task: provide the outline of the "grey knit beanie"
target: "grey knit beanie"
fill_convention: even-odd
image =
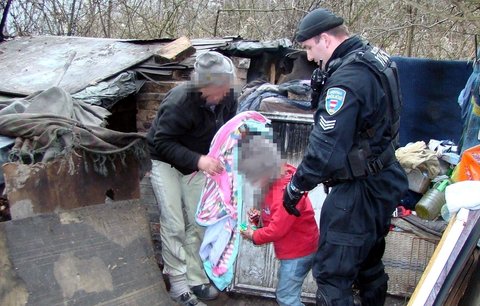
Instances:
[[[191,78],[194,84],[198,87],[203,87],[211,85],[222,85],[228,83],[233,83],[235,75],[235,69],[232,61],[228,58],[218,52],[212,51],[208,51],[197,56],[194,66],[194,70]]]

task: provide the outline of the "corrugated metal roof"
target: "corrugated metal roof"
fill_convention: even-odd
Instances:
[[[141,73],[170,76],[173,70],[185,70],[192,69],[197,54],[209,50],[220,50],[227,55],[245,56],[249,57],[265,51],[274,51],[287,48],[292,44],[285,40],[281,40],[270,42],[245,41],[240,37],[210,38],[202,38],[190,39],[193,47],[197,50],[195,54],[179,62],[163,64],[156,64],[152,57],[160,48],[175,39],[134,40],[59,36],[33,36],[29,37],[20,37],[0,43],[0,95],[15,96],[28,95],[38,91],[45,90],[53,86],[59,86],[71,94],[116,75],[127,69],[133,69]]]
[[[122,71],[151,57],[165,42],[135,43],[135,41],[95,38],[53,36],[40,36],[36,37],[20,37],[0,44],[0,92],[19,95],[26,95],[58,85],[70,93],[78,92],[91,84],[108,78]],[[71,57],[74,57],[64,75],[65,67]]]
[[[75,93],[90,85],[108,78],[136,65],[140,69],[145,68],[154,71],[158,69],[158,73],[169,75],[173,69],[192,68],[195,55],[183,61],[180,67],[165,65],[159,65],[155,67],[143,67],[139,64],[152,57],[154,52],[174,39],[138,40],[112,39],[80,37],[52,36],[33,36],[31,37],[20,37],[0,43],[0,92],[9,95],[26,95],[58,85],[70,93]],[[191,39],[192,44],[199,52],[224,47],[229,43],[242,38],[236,37],[200,39]]]
[[[193,46],[198,50],[207,50],[214,49],[226,46],[229,43],[233,41],[240,40],[242,39],[239,37],[228,37],[226,38],[209,38],[211,39],[206,38],[192,39],[190,40]]]

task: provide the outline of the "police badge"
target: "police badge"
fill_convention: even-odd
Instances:
[[[332,115],[339,111],[341,108],[343,106],[346,94],[346,91],[340,88],[334,87],[327,90],[325,101],[325,108],[328,114]]]

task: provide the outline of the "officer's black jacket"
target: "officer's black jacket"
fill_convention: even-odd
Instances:
[[[160,106],[155,119],[153,120],[152,125],[147,134],[147,140],[151,158],[168,163],[184,174],[189,174],[198,170],[197,164],[200,156],[208,153],[210,144],[216,132],[223,124],[234,116],[237,108],[237,104],[232,90],[213,110],[207,105],[205,99],[201,98],[201,93],[197,90],[189,83],[185,83],[174,88],[167,93]]]
[[[383,116],[387,110],[387,101],[379,79],[364,63],[350,63],[341,66],[328,77],[320,94],[318,108],[314,115],[314,126],[309,138],[309,143],[302,161],[297,170],[292,180],[294,185],[301,190],[310,190],[318,184],[328,180],[337,178],[339,174],[349,170],[347,155],[355,144],[360,141],[359,132],[372,126],[382,118],[387,117],[382,125],[376,127],[375,134],[369,141],[373,154],[378,155],[386,149],[390,142],[389,132],[390,122],[388,116]],[[326,66],[327,72],[331,63],[338,63],[338,59],[344,58],[353,51],[362,49],[366,45],[359,37],[355,36],[346,40],[335,50]],[[340,101],[341,107],[335,111],[331,110],[332,103],[328,102],[332,96],[327,94],[335,91],[344,92],[343,105]],[[330,106],[330,113],[326,110]]]

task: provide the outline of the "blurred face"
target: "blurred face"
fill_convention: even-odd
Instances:
[[[265,175],[251,180],[251,184],[255,187],[260,188],[264,188],[268,186],[271,180],[271,178],[269,175]]]
[[[230,84],[227,82],[226,84],[222,85],[211,85],[204,87],[199,90],[201,93],[202,98],[206,100],[208,104],[212,105],[219,104],[222,100],[229,92],[231,88]]]
[[[318,65],[321,59],[324,66],[330,58],[334,50],[330,50],[331,45],[330,40],[328,35],[324,33],[313,37],[301,43],[302,47],[306,50],[307,54],[308,61],[315,61]]]

